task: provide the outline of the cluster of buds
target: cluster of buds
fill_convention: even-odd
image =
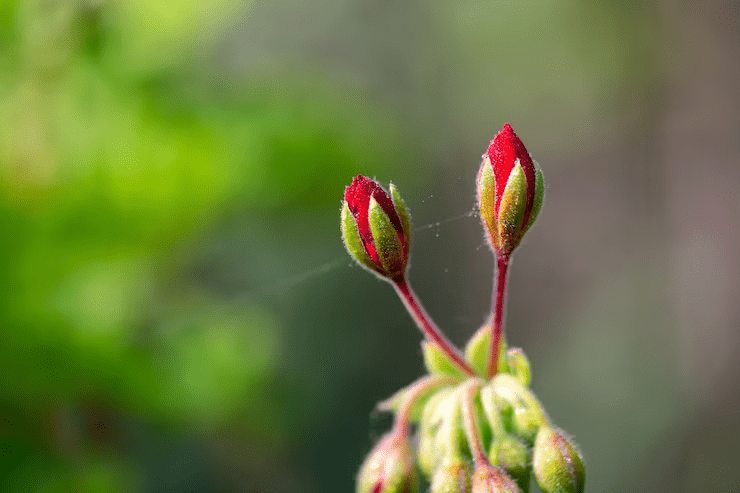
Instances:
[[[531,374],[529,361],[520,348],[507,348],[502,329],[504,298],[509,261],[512,253],[536,218],[543,200],[544,184],[541,172],[508,122],[490,143],[478,173],[477,189],[480,215],[496,260],[497,271],[491,320],[475,333],[461,353],[447,340],[422,307],[406,280],[411,230],[408,211],[395,186],[390,185],[390,194],[375,181],[363,176],[356,177],[345,192],[341,215],[341,228],[346,249],[359,264],[392,284],[425,337],[422,347],[428,374],[379,404],[381,410],[396,413],[392,430],[380,440],[362,465],[357,481],[357,493],[417,493],[420,488],[420,476],[424,475],[433,493],[479,493],[528,492],[533,478],[545,493],[583,493],[585,472],[581,454],[568,436],[553,424],[530,388]],[[411,439],[414,429],[418,439]]]

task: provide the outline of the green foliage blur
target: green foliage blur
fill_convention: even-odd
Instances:
[[[0,492],[349,492],[363,457],[388,427],[389,418],[373,412],[374,404],[423,373],[418,333],[389,287],[351,264],[338,235],[342,189],[359,173],[397,184],[414,219],[410,280],[431,313],[458,346],[484,322],[490,306],[491,260],[478,219],[472,216],[475,174],[488,140],[509,120],[543,168],[548,189],[541,216],[516,255],[508,302],[507,338],[531,357],[535,390],[551,414],[583,447],[590,491],[740,491],[737,473],[740,427],[730,396],[740,393],[740,345],[730,329],[740,319],[732,280],[740,277],[736,246],[736,166],[737,98],[738,21],[731,2],[714,1],[706,9],[679,2],[556,1],[384,2],[365,0],[274,1],[244,0],[10,0],[0,2]]]
[[[0,6],[0,253],[0,423],[1,437],[0,491],[238,491],[276,472],[259,471],[290,444],[295,418],[284,410],[292,394],[277,370],[283,364],[283,331],[275,307],[238,294],[287,278],[294,265],[282,264],[302,246],[278,241],[274,232],[333,214],[351,163],[360,160],[382,171],[382,154],[393,148],[390,126],[376,114],[352,126],[347,101],[317,79],[293,78],[274,85],[269,77],[231,75],[216,59],[230,16],[246,16],[252,5],[241,2],[118,2],[33,0]],[[233,451],[205,452],[218,439],[233,444]],[[380,146],[369,139],[390,133]]]

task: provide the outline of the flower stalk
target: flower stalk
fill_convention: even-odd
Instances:
[[[487,377],[490,381],[496,374],[499,366],[500,351],[503,328],[503,321],[505,301],[505,296],[507,280],[509,261],[508,255],[501,254],[496,257],[497,263],[497,273],[494,291],[494,298],[493,302],[494,308],[494,314],[492,322],[492,332],[489,363],[487,371]]]
[[[476,372],[472,368],[463,358],[460,353],[444,336],[423,308],[408,285],[405,276],[394,280],[394,286],[399,296],[410,314],[423,334],[440,348],[459,369],[469,376],[475,376]]]

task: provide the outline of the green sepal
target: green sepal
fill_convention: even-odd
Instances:
[[[522,235],[529,229],[536,219],[540,211],[544,197],[544,179],[543,174],[537,162],[533,161],[534,166],[536,171],[535,188],[532,208],[527,225],[523,227],[521,233]]]
[[[531,381],[531,368],[528,359],[521,348],[512,348],[507,351],[507,354],[506,358],[508,363],[508,373],[518,380],[523,386],[528,387]]]
[[[384,210],[372,196],[369,203],[368,218],[371,232],[373,236],[374,244],[382,265],[385,271],[384,274],[390,277],[403,273],[405,269],[406,259],[401,241],[398,237],[398,234]]]
[[[480,216],[488,232],[493,244],[494,248],[500,247],[500,241],[496,218],[495,205],[496,198],[495,191],[495,177],[492,165],[488,156],[486,155],[482,164],[478,179],[478,199]]]
[[[533,455],[533,470],[538,484],[544,493],[580,493],[584,492],[585,474],[585,469],[582,456],[573,443],[565,435],[561,430],[544,425],[538,432],[534,446]]]
[[[522,222],[526,207],[527,195],[527,186],[525,173],[518,159],[510,174],[499,205],[499,211],[497,223],[503,250],[509,253],[517,246],[521,237]]]
[[[342,208],[341,215],[342,235],[346,249],[354,259],[362,266],[375,272],[380,272],[377,265],[375,264],[367,253],[360,236],[356,221],[349,209],[347,202],[345,201]]]
[[[410,246],[411,226],[411,221],[410,216],[404,202],[401,197],[395,185],[391,183],[390,186],[390,191],[393,203],[402,225],[403,233],[407,246],[407,252]]]
[[[461,381],[467,376],[439,347],[435,342],[425,340],[421,342],[425,366],[427,370],[430,374],[449,376],[453,377]]]
[[[522,385],[518,379],[508,374],[498,374],[489,384],[498,398],[496,402],[502,414],[505,426],[513,430],[529,444],[533,442],[540,427],[547,424],[548,420],[540,403],[531,391]],[[506,403],[502,407],[501,400]]]
[[[465,358],[479,375],[485,378],[487,374],[488,363],[490,359],[491,329],[490,323],[482,326],[467,343],[465,349]],[[500,356],[498,364],[498,372],[508,372],[507,357]],[[506,349],[507,345],[504,337],[502,336],[500,344],[500,355],[506,354]]]

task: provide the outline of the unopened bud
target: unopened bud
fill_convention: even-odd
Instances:
[[[396,188],[391,184],[390,195],[375,181],[361,175],[354,178],[352,184],[345,189],[341,215],[342,234],[346,248],[353,258],[362,266],[384,277],[393,279],[404,275],[409,254],[410,230],[410,218],[403,202]]]
[[[450,376],[460,380],[464,379],[467,375],[450,359],[446,353],[442,351],[437,343],[425,340],[421,342],[425,366],[430,374],[445,376]]]
[[[465,349],[465,355],[466,359],[477,373],[482,376],[486,375],[487,371],[488,363],[491,353],[490,349],[491,339],[491,325],[489,321],[479,329],[468,342]],[[498,367],[498,372],[503,373],[508,371],[507,358],[499,358]],[[500,343],[500,352],[506,351],[506,342],[503,336]]]
[[[507,406],[500,410],[508,412],[508,418],[511,422],[511,427],[524,439],[531,444],[534,440],[540,427],[547,423],[547,419],[539,402],[532,392],[513,376],[508,374],[498,374],[490,383],[491,388],[499,399],[505,402]]]
[[[529,386],[531,379],[531,371],[528,359],[524,353],[520,348],[512,348],[507,351],[508,372],[518,380],[525,387]]]
[[[515,481],[522,490],[527,491],[530,481],[530,459],[528,447],[515,437],[511,435],[495,436],[490,447],[489,459],[493,464],[497,464],[504,468],[509,476]]]
[[[362,466],[357,481],[356,493],[416,493],[418,489],[418,479],[416,471],[413,450],[406,436],[391,432],[382,438],[368,456]]]
[[[521,493],[516,483],[505,473],[503,469],[497,466],[485,465],[479,465],[474,471],[472,483],[472,493]]]
[[[452,409],[450,405],[454,402],[447,399],[454,394],[454,390],[450,388],[445,388],[440,390],[432,396],[424,406],[421,417],[419,429],[418,463],[423,473],[428,477],[435,471],[441,460],[442,455],[438,449],[438,439],[445,417]]]
[[[452,456],[448,456],[442,462],[432,477],[431,486],[431,493],[470,493],[471,489],[471,470],[467,463],[458,457]]]
[[[483,159],[477,181],[478,200],[481,217],[493,249],[498,253],[508,255],[516,248],[525,232],[530,228],[539,212],[544,195],[544,183],[542,173],[510,125],[506,123],[502,129],[491,142]]]
[[[547,426],[542,426],[538,432],[534,447],[533,458],[533,470],[538,484],[544,493],[582,493],[584,490],[585,470],[581,454],[574,445],[561,430]]]

